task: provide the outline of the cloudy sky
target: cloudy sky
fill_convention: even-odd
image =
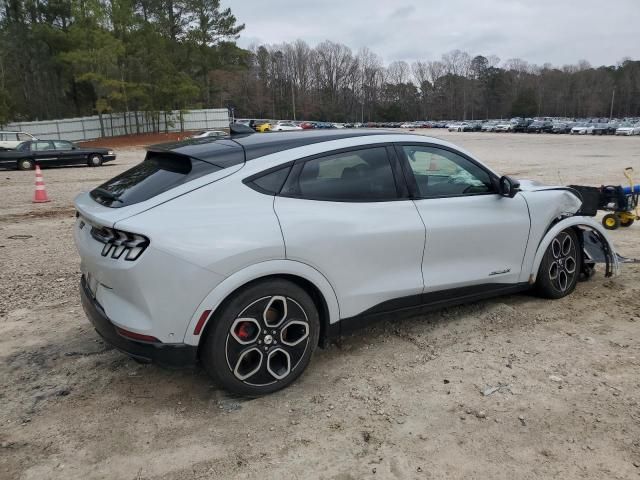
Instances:
[[[496,55],[503,60],[518,57],[536,64],[550,62],[559,66],[586,58],[592,65],[614,64],[625,56],[640,60],[640,0],[394,0],[222,0],[223,6],[230,6],[240,22],[247,25],[238,43],[243,47],[264,43],[275,44],[300,38],[314,45],[326,39],[346,44],[354,50],[366,46],[382,57],[386,64],[394,60],[433,60],[454,49],[464,50],[471,54]]]

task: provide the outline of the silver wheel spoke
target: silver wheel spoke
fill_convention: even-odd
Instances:
[[[239,357],[234,369],[233,373],[239,380],[243,381],[250,377],[259,371],[261,367],[263,359],[263,354],[256,346],[243,352]]]
[[[576,269],[576,265],[577,265],[575,260],[572,256],[568,256],[565,260],[565,269],[569,275],[574,273]]]
[[[305,322],[297,320],[293,320],[286,324],[282,329],[280,333],[280,339],[282,344],[289,346],[296,346],[307,338],[309,334],[308,324]]]
[[[552,242],[551,247],[552,254],[555,259],[559,258],[561,253],[562,248],[560,242],[557,237],[555,238],[554,238]]]
[[[273,296],[269,301],[263,313],[263,319],[266,326],[270,328],[275,328],[280,326],[284,322],[287,317],[287,298],[280,296]]]
[[[563,256],[567,256],[570,254],[572,245],[571,237],[568,235],[566,235],[562,242],[562,254]]]
[[[552,263],[549,269],[549,277],[551,280],[555,280],[558,276],[558,266],[555,262],[553,263]]]
[[[277,348],[270,351],[267,358],[267,370],[272,376],[278,380],[285,378],[290,373],[291,367],[291,359],[289,353],[285,350],[281,348]]]
[[[558,285],[561,291],[565,291],[567,287],[568,283],[568,277],[566,272],[561,270],[558,275]]]

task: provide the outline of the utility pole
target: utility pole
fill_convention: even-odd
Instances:
[[[614,103],[615,97],[616,87],[614,86],[613,88],[611,101],[610,114],[609,120],[612,121]]]
[[[296,119],[296,115],[295,96],[295,86],[293,82],[292,83],[292,100],[293,118],[294,122]]]

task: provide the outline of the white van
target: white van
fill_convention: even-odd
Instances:
[[[0,150],[11,150],[16,148],[21,142],[31,140],[37,140],[37,138],[30,134],[24,132],[6,131],[0,131]]]

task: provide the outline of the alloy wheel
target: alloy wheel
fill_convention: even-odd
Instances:
[[[575,276],[577,275],[576,246],[570,235],[565,232],[561,232],[558,236],[554,238],[551,244],[551,259],[548,271],[549,278],[554,287],[559,291],[564,293],[572,284]]]
[[[260,298],[244,308],[232,323],[226,338],[225,353],[228,367],[237,379],[251,386],[267,386],[284,379],[295,370],[309,346],[309,336],[310,330],[307,314],[299,303],[289,297],[277,295]]]

